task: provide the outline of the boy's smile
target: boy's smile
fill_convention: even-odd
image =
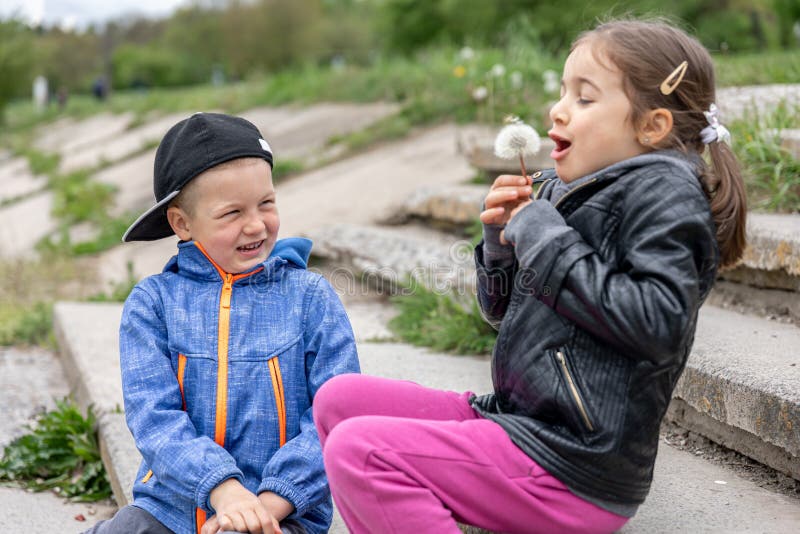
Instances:
[[[251,158],[212,168],[193,179],[191,185],[195,190],[190,193],[194,204],[191,210],[181,210],[181,216],[175,231],[182,240],[191,239],[201,244],[210,257],[227,273],[241,273],[249,270],[266,260],[274,246],[280,224],[271,177],[271,170],[267,162],[261,159]]]
[[[565,63],[562,84],[561,98],[549,112],[554,125],[548,134],[557,145],[550,155],[555,161],[555,170],[563,182],[570,182],[615,163],[646,152],[649,148],[639,143],[636,130],[630,120],[631,104],[623,88],[622,73],[607,59],[601,63],[597,58],[598,52],[592,50],[590,42],[580,45],[570,54]]]

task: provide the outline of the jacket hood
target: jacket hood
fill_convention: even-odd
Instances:
[[[194,241],[178,242],[178,254],[172,257],[164,267],[163,272],[174,272],[200,279],[219,280],[220,276],[216,268],[205,254]],[[286,264],[291,264],[297,268],[306,269],[313,243],[310,239],[293,237],[278,240],[268,258],[262,263],[251,269],[248,274],[263,269],[265,274],[272,274],[280,267]]]

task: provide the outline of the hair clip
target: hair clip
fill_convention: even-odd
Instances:
[[[663,95],[668,95],[672,93],[682,81],[688,67],[688,61],[684,61],[660,84],[660,90]]]

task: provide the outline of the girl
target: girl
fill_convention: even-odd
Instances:
[[[694,38],[663,22],[621,21],[603,24],[576,39],[564,67],[561,98],[551,110],[554,170],[527,177],[500,176],[485,199],[483,242],[476,249],[479,302],[487,320],[500,329],[492,360],[494,393],[480,397],[428,389],[412,383],[351,375],[337,376],[321,388],[315,401],[315,415],[333,495],[347,526],[355,533],[423,532],[458,533],[457,521],[501,532],[612,532],[623,526],[645,499],[651,483],[661,421],[692,346],[698,310],[712,286],[718,266],[731,265],[740,258],[744,245],[745,199],[741,176],[716,112],[713,65],[709,54]],[[531,200],[532,181],[542,182],[535,199]],[[710,167],[701,158],[707,150]]]

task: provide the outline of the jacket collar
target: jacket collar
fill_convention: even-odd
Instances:
[[[648,165],[661,162],[677,166],[693,176],[699,176],[703,164],[701,156],[694,154],[689,154],[673,149],[649,152],[618,162],[594,172],[566,185],[570,191],[579,185],[591,182],[600,183],[616,179],[629,171]],[[541,198],[550,199],[556,185],[560,180],[553,169],[553,179],[546,191],[542,191]]]
[[[195,279],[211,281],[220,281],[220,274],[216,267],[194,241],[180,241],[178,245],[178,253],[170,259],[164,267],[163,272],[172,272]],[[247,275],[262,270],[267,275],[265,279],[269,279],[281,269],[284,265],[289,264],[301,269],[306,269],[313,241],[305,238],[285,238],[277,241],[269,257],[261,264],[242,274]]]

